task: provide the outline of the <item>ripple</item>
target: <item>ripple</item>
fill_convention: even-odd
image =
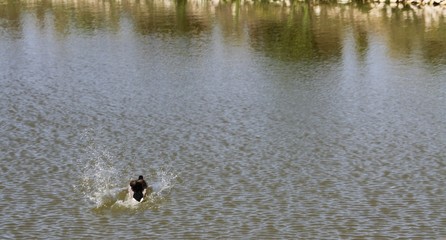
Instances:
[[[279,14],[281,8],[261,12],[255,5],[245,5],[238,18],[226,14],[234,12],[228,2],[204,13],[180,16],[175,24],[167,23],[157,32],[156,25],[151,24],[147,4],[99,4],[95,10],[92,5],[73,7],[73,2],[59,7],[36,4],[11,11],[20,19],[15,29],[9,20],[0,22],[2,33],[0,47],[5,50],[0,59],[0,198],[1,217],[0,238],[117,238],[126,237],[158,239],[367,239],[384,238],[432,239],[445,237],[445,176],[444,85],[441,61],[429,61],[430,57],[409,52],[425,50],[407,41],[402,45],[409,53],[394,53],[394,37],[405,38],[420,26],[405,21],[405,32],[382,38],[391,25],[361,20],[353,29],[350,21],[332,21],[324,26],[319,15],[310,30],[301,27],[303,14],[285,15],[290,11],[303,12],[299,4]],[[125,187],[130,179],[140,174],[146,176],[157,189],[154,196],[136,207],[125,203]],[[436,35],[443,29],[441,25],[423,34],[426,39],[413,38],[421,43],[431,38],[443,45]],[[175,19],[170,8],[161,8],[154,1],[152,6],[161,11],[158,21]],[[337,35],[314,43],[329,27]],[[321,11],[335,11],[337,20],[342,8],[320,5]],[[85,28],[75,25],[71,16],[81,16]],[[290,53],[287,49],[289,39],[300,51]],[[408,9],[395,10],[395,20]],[[195,8],[188,3],[187,13]],[[60,16],[69,17],[65,23]]]

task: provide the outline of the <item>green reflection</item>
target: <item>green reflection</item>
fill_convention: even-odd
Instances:
[[[175,1],[164,2],[154,1],[146,1],[140,4],[137,4],[129,8],[125,8],[124,11],[129,13],[132,17],[136,31],[144,35],[153,34],[177,34],[181,35],[191,33],[198,33],[209,30],[210,18],[206,5],[201,6],[197,10],[194,5],[190,4],[185,0],[177,0]]]
[[[310,5],[306,4],[297,4],[292,6],[288,12],[284,14],[281,8],[271,11],[265,10],[261,5],[256,14],[258,18],[254,19],[253,27],[250,30],[250,34],[253,45],[257,48],[268,52],[271,56],[286,60],[303,60],[315,57],[319,53],[323,53],[328,56],[338,49],[339,41],[335,38],[319,38],[318,33],[319,32],[318,23],[314,21],[314,17],[310,12]],[[335,41],[334,47],[332,42]]]
[[[22,27],[21,24],[21,11],[22,5],[20,1],[10,0],[6,0],[8,1],[4,1],[0,2],[0,28],[4,28],[6,29],[11,33],[16,33],[21,32]]]
[[[328,58],[337,57],[341,54],[346,33],[351,31],[358,55],[362,56],[366,54],[371,36],[383,38],[392,57],[400,58],[419,53],[428,61],[445,62],[446,40],[445,7],[427,6],[423,8],[415,7],[410,5],[382,4],[359,1],[348,4],[338,4],[333,2],[261,1],[252,2],[238,1],[215,1],[179,0],[167,1],[157,0],[125,1],[51,0],[29,1],[1,0],[0,5],[0,27],[2,32],[12,36],[22,36],[22,23],[25,16],[35,19],[36,27],[42,29],[50,29],[60,36],[65,36],[72,33],[96,34],[101,31],[117,33],[130,26],[134,32],[144,35],[156,34],[170,36],[181,35],[212,34],[213,26],[217,25],[223,36],[231,42],[248,42],[255,49],[271,57],[289,61],[304,61],[315,58]],[[130,23],[123,25],[123,21]]]

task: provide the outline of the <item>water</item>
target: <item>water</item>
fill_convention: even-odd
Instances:
[[[223,3],[199,1],[0,1],[0,206],[1,212],[0,239],[119,238],[180,239],[440,239],[446,237],[446,153],[446,38],[445,11],[443,7],[356,3],[344,4],[309,2],[285,6],[275,3]],[[141,174],[154,186],[154,193],[144,202],[135,206],[125,201],[125,189],[129,181]]]

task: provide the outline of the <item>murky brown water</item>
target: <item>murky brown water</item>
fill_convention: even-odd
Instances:
[[[290,6],[270,3],[216,3],[204,1],[0,1],[0,185],[0,239],[77,239],[81,238],[172,239],[438,239],[446,237],[446,67],[446,8],[377,4],[296,3]],[[124,199],[126,184],[142,173],[155,188],[155,194],[138,206],[129,205]]]

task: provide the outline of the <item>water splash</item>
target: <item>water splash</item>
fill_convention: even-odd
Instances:
[[[125,191],[125,195],[124,200],[121,192],[121,197],[118,197],[118,200],[111,206],[112,210],[122,210],[126,208],[135,209],[152,209],[160,207],[160,206],[170,194],[170,192],[176,184],[176,180],[178,176],[171,168],[163,168],[157,169],[150,169],[151,174],[147,179],[149,184],[152,188],[152,192],[140,203],[135,200]]]
[[[152,195],[161,196],[165,194],[169,194],[171,189],[175,186],[176,180],[178,176],[171,168],[161,168],[156,171],[155,181],[152,184],[153,191]]]
[[[84,167],[83,175],[81,181],[81,186],[85,194],[84,195],[90,200],[96,203],[98,206],[102,204],[104,200],[108,199],[116,193],[118,187],[116,184],[118,181],[117,177],[118,173],[114,166],[108,162],[111,157],[106,152],[102,152],[99,156],[95,156],[94,159],[91,163],[87,163]]]
[[[166,167],[147,169],[146,180],[153,190],[144,200],[142,203],[138,203],[129,196],[128,191],[128,185],[131,178],[128,177],[128,172],[116,158],[107,148],[102,146],[95,140],[93,131],[87,130],[82,134],[82,138],[85,143],[85,157],[78,159],[79,173],[79,181],[75,188],[87,200],[95,205],[94,211],[113,210],[144,209],[157,208],[170,193],[176,182],[177,176],[172,167]]]
[[[79,174],[80,182],[75,188],[91,202],[95,203],[97,207],[114,201],[116,194],[121,190],[119,187],[120,179],[120,175],[118,170],[115,166],[116,159],[110,152],[97,145],[92,136],[90,130],[83,135],[83,136],[87,142],[85,157],[78,159],[78,166],[80,170]]]

